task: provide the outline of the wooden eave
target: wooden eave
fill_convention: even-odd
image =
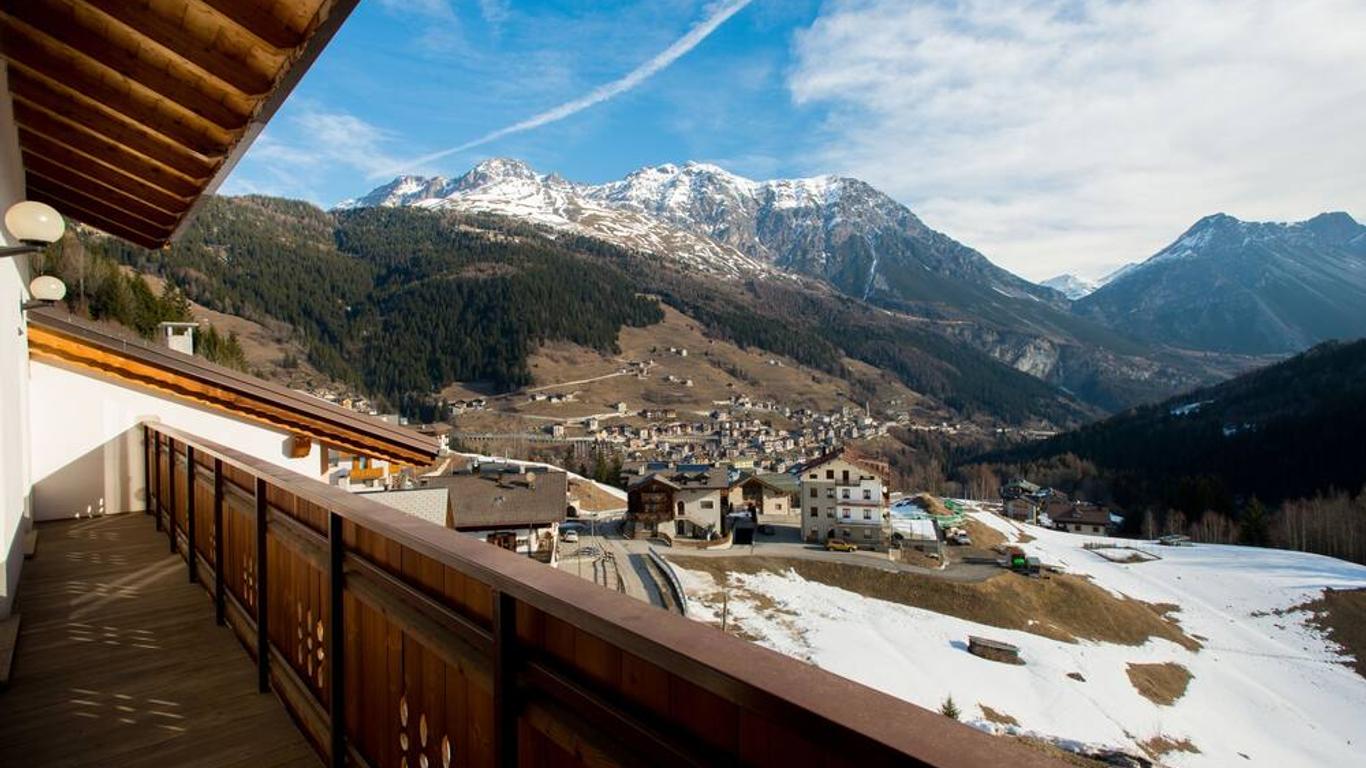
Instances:
[[[111,379],[118,383],[173,398],[292,434],[306,436],[348,452],[406,465],[425,465],[434,462],[439,450],[436,439],[206,361],[143,342],[127,340],[104,332],[90,324],[49,311],[30,311],[28,347],[31,358]]]
[[[214,192],[353,9],[359,0],[0,0],[0,55],[5,61],[26,178],[27,198],[51,204],[64,215],[145,247],[162,248],[177,236],[205,195]]]

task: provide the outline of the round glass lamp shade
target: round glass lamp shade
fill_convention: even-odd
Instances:
[[[52,243],[61,238],[65,228],[63,217],[52,207],[42,203],[30,201],[22,201],[9,208],[5,215],[5,226],[12,236],[25,243]]]
[[[62,300],[66,294],[66,287],[63,281],[51,275],[43,275],[32,280],[29,287],[32,298],[39,301],[54,302]]]

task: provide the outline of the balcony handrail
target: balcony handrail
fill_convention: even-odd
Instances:
[[[281,466],[165,424],[148,421],[143,426],[212,459],[290,495],[486,585],[495,594],[494,623],[498,624],[498,596],[502,594],[677,676],[741,708],[791,727],[795,733],[845,746],[877,763],[944,766],[973,766],[1007,760],[1015,766],[1058,765],[1052,758],[945,718],[941,715],[672,613],[667,612],[538,563],[292,471]],[[554,670],[541,663],[521,670],[522,676],[545,686],[571,686]],[[430,599],[418,611],[450,614],[436,626],[470,625],[470,619]],[[327,537],[285,516],[289,523],[279,529],[286,538],[296,538],[301,528],[317,537],[316,543],[326,548]],[[625,704],[619,706],[623,723],[633,722]],[[345,557],[366,560],[360,553],[348,551]],[[385,572],[366,561],[365,570]],[[171,508],[175,515],[174,485],[172,481]],[[272,520],[267,527],[274,532],[280,520]],[[490,631],[472,627],[475,636]]]

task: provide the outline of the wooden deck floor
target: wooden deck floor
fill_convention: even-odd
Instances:
[[[274,694],[258,694],[254,664],[228,629],[214,625],[212,601],[200,586],[188,584],[184,561],[169,554],[166,536],[157,533],[152,519],[140,513],[41,525],[37,557],[25,563],[16,607],[23,620],[10,688],[0,692],[0,766],[309,766],[315,768],[321,764]]]

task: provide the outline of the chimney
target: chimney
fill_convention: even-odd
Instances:
[[[198,327],[198,323],[188,322],[162,322],[158,326],[165,344],[170,350],[189,355],[194,355],[194,330]]]

